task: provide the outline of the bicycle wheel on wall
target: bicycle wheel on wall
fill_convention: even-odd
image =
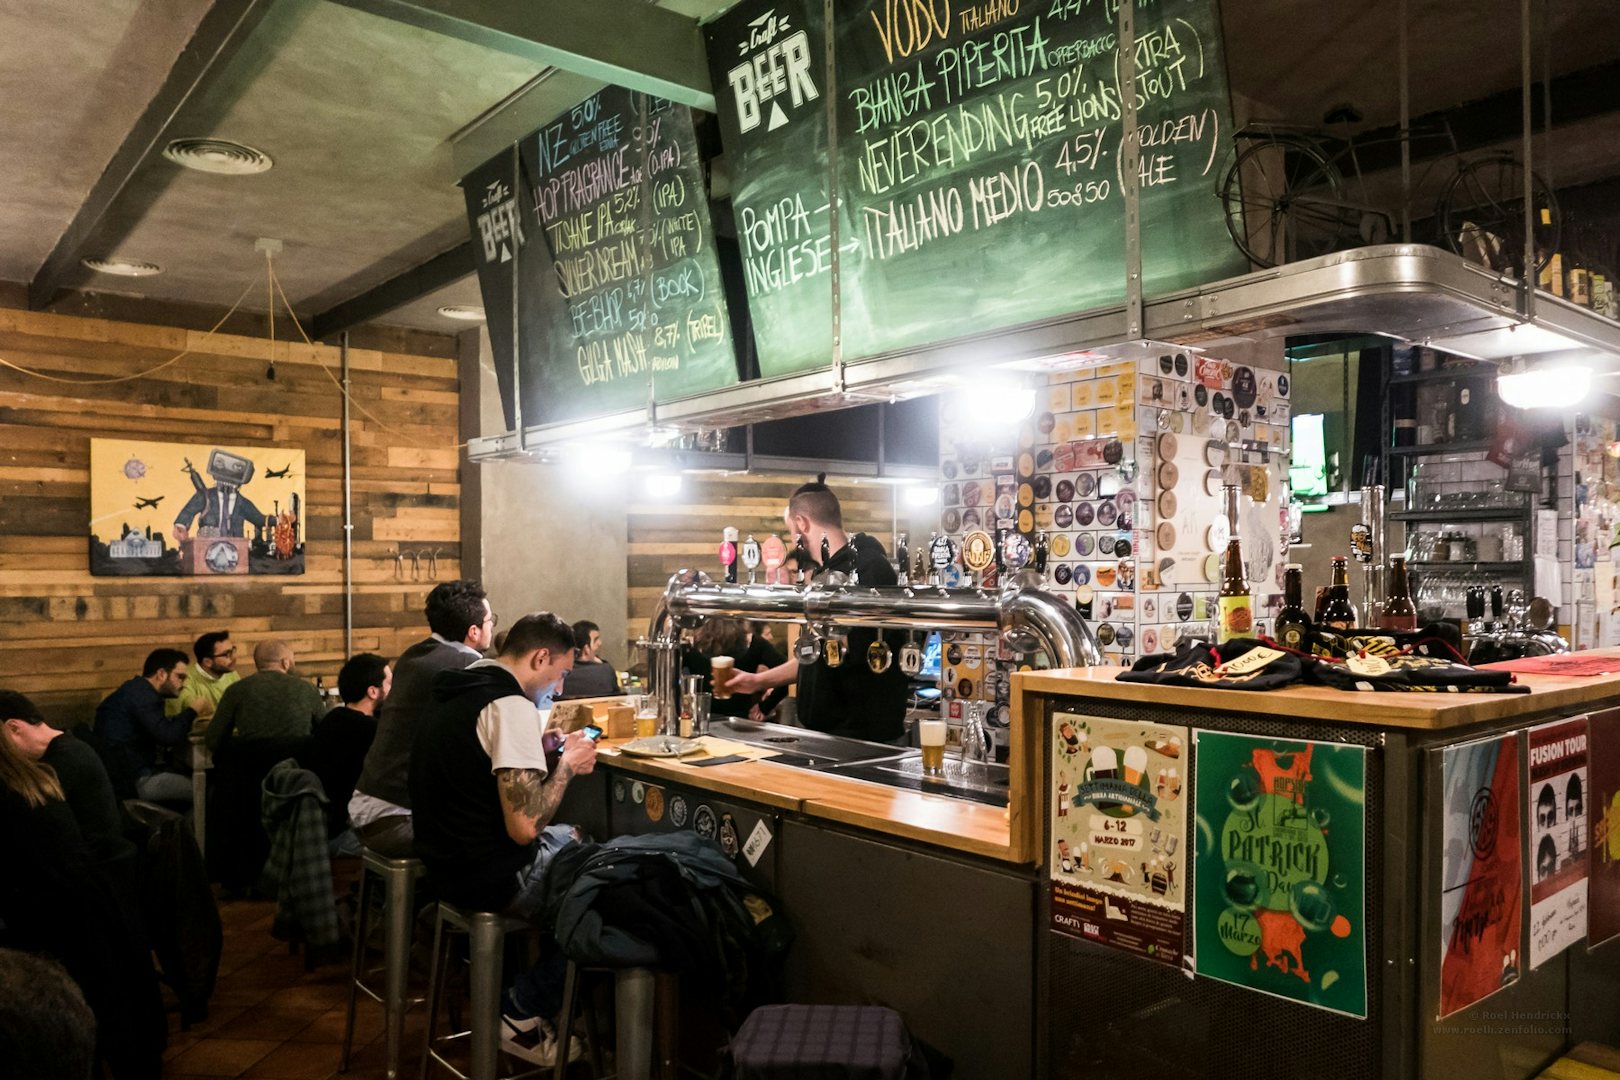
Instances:
[[[1224,174],[1219,190],[1228,231],[1237,246],[1253,263],[1266,268],[1323,254],[1357,243],[1360,216],[1344,199],[1342,175],[1319,145],[1309,138],[1288,133],[1240,132],[1237,137],[1238,152]]]
[[[1463,161],[1437,204],[1436,213],[1443,243],[1452,251],[1499,272],[1520,276],[1524,249],[1524,168],[1509,151]],[[1560,242],[1561,218],[1554,193],[1541,176],[1531,172],[1536,270],[1542,269]]]

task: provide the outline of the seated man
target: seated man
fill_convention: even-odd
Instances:
[[[293,651],[285,642],[273,639],[260,642],[254,649],[255,674],[239,681],[225,691],[203,738],[211,751],[217,752],[227,740],[242,742],[263,741],[294,742],[308,738],[326,711],[320,693],[308,682],[294,675],[295,660]]]
[[[55,771],[65,798],[89,848],[91,859],[98,864],[134,856],[134,846],[124,837],[121,811],[108,772],[95,751],[80,739],[46,724],[43,715],[29,698],[15,691],[0,689],[0,724],[23,757],[47,765]]]
[[[92,729],[101,741],[109,772],[119,797],[188,805],[192,802],[191,776],[175,770],[162,752],[185,747],[201,700],[191,701],[175,716],[165,715],[164,702],[179,695],[189,667],[185,654],[175,648],[158,648],[147,656],[141,675],[128,680],[99,704]]]
[[[558,852],[579,839],[575,829],[552,822],[571,778],[594,770],[595,745],[579,731],[566,737],[555,768],[548,768],[541,716],[533,701],[541,691],[556,684],[574,664],[572,629],[553,614],[526,615],[511,628],[499,658],[437,675],[410,767],[410,789],[414,807],[416,848],[441,899],[482,911],[508,911],[529,919],[539,915],[547,868]],[[542,1030],[538,1017],[554,1015],[561,1002],[545,979],[524,992],[516,988],[504,1007],[515,1033],[532,1037]],[[533,1060],[545,1061],[544,1047],[509,1045],[507,1049]]]
[[[386,658],[376,654],[362,653],[349,658],[338,674],[338,688],[344,704],[331,709],[315,728],[307,765],[320,779],[328,800],[328,833],[334,844],[334,854],[360,855],[360,842],[349,829],[349,803],[366,757],[377,731],[377,713],[390,693],[392,673]]]
[[[617,674],[612,665],[601,659],[602,639],[599,626],[587,619],[573,623],[572,630],[576,644],[575,663],[567,678],[561,693],[555,695],[560,699],[611,696],[620,692]]]
[[[426,599],[425,612],[431,635],[407,648],[394,665],[394,692],[378,719],[378,730],[349,804],[349,817],[363,845],[387,858],[413,857],[411,797],[408,786],[409,762],[423,713],[431,703],[431,681],[441,670],[462,669],[480,659],[495,633],[495,617],[483,589],[474,580],[454,580],[437,584]]]
[[[213,631],[201,635],[194,644],[193,652],[197,662],[189,668],[179,698],[168,701],[165,711],[170,715],[176,715],[182,707],[182,703],[200,700],[205,703],[198,707],[199,715],[205,718],[211,716],[225,690],[242,678],[235,670],[237,647],[229,641],[229,631]]]

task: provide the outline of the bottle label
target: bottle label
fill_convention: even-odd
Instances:
[[[1253,636],[1253,617],[1251,596],[1220,596],[1218,600],[1218,626],[1217,641],[1223,642],[1236,638]]]
[[[1303,651],[1305,646],[1305,632],[1303,626],[1297,623],[1283,626],[1279,631],[1278,637],[1279,643],[1292,650]]]

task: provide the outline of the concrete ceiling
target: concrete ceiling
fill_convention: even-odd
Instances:
[[[255,145],[276,160],[273,170],[253,177],[221,177],[182,169],[159,158],[143,163],[94,234],[87,252],[158,262],[162,276],[128,281],[75,271],[65,286],[219,307],[230,303],[263,269],[255,238],[283,240],[277,272],[301,315],[324,311],[468,239],[454,156],[457,134],[542,74],[534,62],[324,0],[276,0],[228,65],[168,123],[163,137],[216,136]],[[0,203],[0,281],[25,282],[34,276],[211,5],[206,0],[11,0],[0,7]],[[1396,0],[1350,5],[1274,0],[1228,0],[1222,5],[1232,87],[1241,111],[1313,124],[1334,103],[1350,101],[1363,111],[1368,128],[1397,120]],[[1517,0],[1408,0],[1414,116],[1488,98],[1519,84]],[[1620,4],[1547,0],[1552,74],[1583,70],[1620,60]],[[1561,130],[1556,125],[1547,161],[1560,184],[1601,182],[1620,176],[1620,91],[1611,91],[1606,113]],[[466,327],[436,315],[440,304],[479,304],[476,281],[468,276],[383,317],[378,322],[450,334]],[[662,6],[696,20],[714,15],[732,0],[670,0]],[[263,294],[253,291],[243,307],[263,312]],[[1516,97],[1503,120],[1517,123]],[[573,101],[542,102],[560,112]]]

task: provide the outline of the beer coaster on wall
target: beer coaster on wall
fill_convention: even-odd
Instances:
[[[1188,729],[1060,712],[1054,718],[1051,778],[1049,876],[1052,930],[1175,967],[1181,967],[1187,890],[1186,805],[1179,775],[1173,785],[1168,782],[1170,770],[1181,765],[1163,751],[1187,742]]]
[[[1523,899],[1519,782],[1521,745],[1517,732],[1433,751],[1442,754],[1442,870],[1438,902],[1441,914],[1438,1018],[1444,1019],[1519,981],[1525,962],[1520,952]]]
[[[1096,478],[1092,473],[1086,472],[1077,476],[1074,485],[1074,492],[1077,497],[1082,500],[1091,498],[1096,489]]]
[[[1366,749],[1360,746],[1199,731],[1194,734],[1197,755],[1194,884],[1194,952],[1197,974],[1356,1018],[1367,1017],[1365,879]],[[1267,855],[1282,850],[1291,854],[1285,861]]]

